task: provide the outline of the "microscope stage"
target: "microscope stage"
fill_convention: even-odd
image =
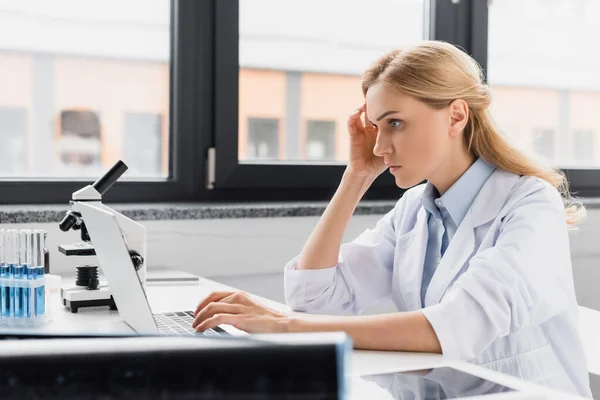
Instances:
[[[112,310],[118,310],[108,286],[101,286],[95,290],[89,290],[84,287],[69,284],[61,286],[61,296],[63,305],[69,309],[73,313],[77,313],[79,308],[86,307],[108,306]]]

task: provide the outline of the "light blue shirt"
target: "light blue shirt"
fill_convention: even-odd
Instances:
[[[421,301],[424,306],[426,292],[439,263],[466,214],[483,185],[496,169],[479,157],[469,168],[450,188],[441,198],[438,191],[431,183],[427,183],[421,202],[428,214],[428,237],[421,288]]]

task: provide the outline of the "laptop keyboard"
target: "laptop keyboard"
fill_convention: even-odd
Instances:
[[[197,332],[191,327],[194,320],[193,311],[186,311],[184,312],[171,312],[153,315],[160,334],[165,335],[190,336],[198,336],[211,337],[228,336],[229,334],[218,326],[203,332]]]

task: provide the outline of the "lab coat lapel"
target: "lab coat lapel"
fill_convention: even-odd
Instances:
[[[519,175],[497,169],[485,183],[463,220],[444,255],[433,276],[426,294],[424,307],[439,303],[445,292],[456,276],[462,269],[475,250],[475,229],[497,217],[505,204],[514,186],[519,179]]]
[[[400,289],[399,291],[407,311],[421,309],[420,291],[423,273],[424,260],[428,237],[427,214],[426,210],[421,207],[418,212],[415,227],[409,232],[399,237],[397,249],[398,253],[398,276],[396,277],[397,283]]]
[[[472,214],[469,209],[440,262],[432,278],[425,297],[425,302],[424,306],[427,306],[439,303],[444,293],[454,278],[460,271],[467,260],[473,253],[475,245],[474,227],[472,221]]]

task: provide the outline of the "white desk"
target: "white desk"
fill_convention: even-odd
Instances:
[[[441,355],[433,354],[365,351],[354,350],[349,373],[354,376],[408,370],[424,369],[440,366],[453,366],[522,391],[527,394],[501,395],[501,399],[561,399],[578,398],[551,391],[546,388],[467,363],[451,360]],[[72,314],[61,305],[58,292],[50,297],[48,307],[51,311],[52,321],[43,327],[35,331],[39,332],[86,333],[119,333],[132,332],[131,328],[122,320],[117,311],[109,311],[108,308],[82,309],[76,314]],[[153,312],[162,312],[180,310],[194,310],[199,301],[211,292],[218,290],[233,290],[233,288],[202,278],[198,283],[172,284],[152,284],[147,287],[147,295]],[[354,391],[352,398],[366,398],[375,387],[361,384],[352,386]],[[285,305],[256,296],[256,298],[274,309],[287,310]],[[600,318],[597,318],[598,326],[600,328]]]
[[[596,375],[600,375],[600,312],[584,307],[579,307],[580,315],[579,313],[580,332],[584,345],[588,363],[588,371]]]

